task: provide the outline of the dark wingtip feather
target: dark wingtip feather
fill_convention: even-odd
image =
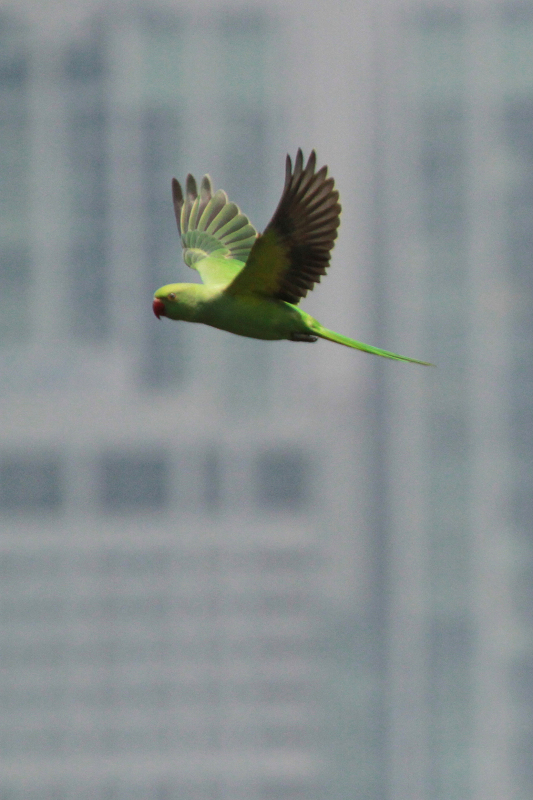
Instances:
[[[184,199],[181,187],[179,183],[175,177],[172,180],[172,195],[174,203],[182,204]]]
[[[300,147],[297,152],[297,155],[295,161],[294,171],[293,175],[296,175],[303,171],[303,153]]]
[[[182,190],[180,184],[174,176],[171,183],[173,204],[176,221],[178,229],[181,236],[181,213],[184,201]]]
[[[316,151],[312,150],[304,167],[303,151],[299,147],[292,170],[291,158],[287,155],[285,187],[277,209],[268,227],[273,228],[286,249],[289,260],[289,266],[280,282],[276,297],[291,303],[298,303],[326,272],[329,265],[330,253],[337,235],[341,207],[338,201],[339,197],[332,178],[327,178],[327,167],[323,166],[316,172]]]
[[[316,162],[316,151],[313,149],[310,154],[305,168],[307,170],[305,171],[310,171],[315,172]],[[325,168],[327,172],[327,167],[325,167]]]
[[[200,195],[203,202],[206,199],[211,199],[212,195],[212,183],[209,175],[205,174],[202,179],[200,187]]]
[[[284,190],[290,182],[292,175],[292,163],[290,155],[287,154],[286,158],[285,173],[285,177]]]
[[[188,174],[186,180],[186,189],[187,199],[191,200],[191,202],[195,200],[197,196],[197,187],[196,182],[194,178],[191,174]]]

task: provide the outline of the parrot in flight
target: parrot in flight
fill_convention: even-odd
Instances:
[[[173,202],[185,263],[199,272],[202,283],[176,283],[165,285],[156,291],[153,300],[153,311],[157,317],[203,323],[242,336],[266,340],[288,340],[300,342],[314,342],[321,338],[386,358],[426,365],[430,364],[362,343],[327,329],[297,306],[326,272],[340,220],[339,195],[325,165],[316,172],[316,152],[312,151],[306,164],[299,148],[293,169],[291,159],[287,154],[285,184],[277,209],[263,233],[259,235],[247,218],[221,189],[214,193],[209,175],[202,177],[199,195],[193,175],[187,175],[185,198],[178,180],[172,179]]]

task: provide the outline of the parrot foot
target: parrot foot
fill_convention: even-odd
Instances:
[[[290,337],[290,341],[305,342],[316,342],[319,338],[316,336],[305,333],[292,333]]]

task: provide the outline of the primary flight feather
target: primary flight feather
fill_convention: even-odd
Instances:
[[[240,335],[258,339],[314,342],[318,337],[383,357],[426,365],[430,364],[359,342],[324,328],[317,320],[298,308],[298,303],[326,273],[340,220],[339,196],[325,166],[316,171],[316,154],[313,150],[305,166],[300,148],[293,169],[291,159],[287,155],[285,184],[279,204],[263,234],[258,234],[247,218],[222,190],[213,193],[210,177],[205,175],[198,191],[195,179],[187,175],[185,196],[176,178],[172,182],[173,201],[185,264],[199,271],[202,284],[179,283],[166,285],[155,291],[152,309],[158,318],[165,316],[171,319],[202,323]]]

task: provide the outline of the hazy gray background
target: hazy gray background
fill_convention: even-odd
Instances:
[[[532,332],[533,168],[533,4],[529,2],[208,2],[2,2],[0,6],[0,304],[0,382],[1,626],[0,799],[9,800],[528,800],[533,792]],[[195,279],[182,263],[170,199],[170,178],[208,172],[261,230],[282,192],[285,154],[300,146],[328,165],[342,196],[342,223],[329,274],[303,304],[333,330],[439,365],[433,370],[378,359],[321,341],[314,346],[241,340],[226,333],[153,318],[150,297],[163,282]]]

